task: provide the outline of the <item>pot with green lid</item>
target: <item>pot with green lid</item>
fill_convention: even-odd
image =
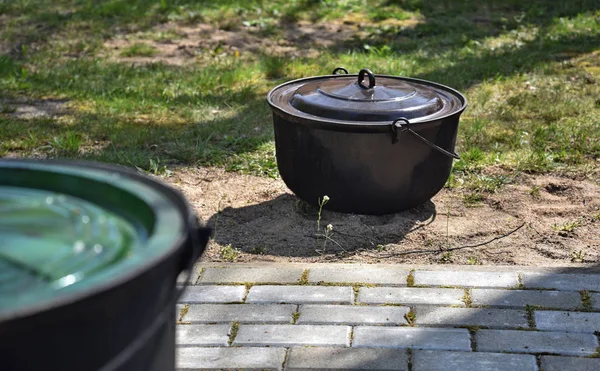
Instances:
[[[0,160],[0,370],[102,370],[155,371],[174,370],[175,330],[175,303],[182,290],[175,285],[180,272],[191,268],[205,248],[211,231],[200,226],[188,203],[180,193],[157,181],[120,167],[81,162],[20,160]]]

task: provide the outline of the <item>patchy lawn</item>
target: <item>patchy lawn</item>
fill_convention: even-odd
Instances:
[[[182,0],[93,1],[89,0],[18,0],[0,3],[0,156],[74,158],[124,164],[163,178],[184,190],[204,218],[217,226],[217,235],[205,259],[222,259],[221,249],[240,249],[237,259],[306,259],[483,263],[558,264],[600,261],[600,19],[599,1],[433,0],[247,0],[200,1]],[[456,162],[446,188],[429,204],[397,215],[381,218],[322,213],[334,229],[330,240],[316,234],[316,211],[304,206],[288,193],[278,175],[274,152],[272,122],[265,95],[274,86],[290,79],[329,73],[339,65],[355,72],[366,66],[376,73],[417,77],[446,84],[464,92],[470,103],[460,122],[457,150],[463,158]],[[401,254],[416,249],[435,250],[431,253]],[[450,249],[492,241],[486,245],[458,250]],[[493,241],[525,223],[523,227],[509,236]],[[495,254],[487,250],[502,247],[504,252]]]

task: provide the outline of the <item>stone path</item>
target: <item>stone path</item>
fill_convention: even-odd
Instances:
[[[177,308],[177,342],[178,370],[242,369],[249,370],[486,370],[529,371],[600,370],[600,269],[537,269],[530,267],[420,266],[327,264],[213,264],[196,266]],[[180,284],[185,284],[185,277],[180,277]]]

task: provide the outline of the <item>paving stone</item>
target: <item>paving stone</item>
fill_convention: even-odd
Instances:
[[[406,352],[395,349],[372,349],[340,348],[292,348],[289,353],[286,365],[286,371],[300,371],[341,370],[358,370],[365,371],[370,370],[393,371],[408,371],[408,357]]]
[[[176,326],[176,344],[179,346],[228,346],[230,325],[196,325],[186,324]]]
[[[453,286],[476,287],[504,287],[509,288],[514,287],[518,287],[518,276],[516,272],[483,272],[461,271],[414,271],[414,281],[415,285],[435,286]]]
[[[567,355],[590,355],[595,353],[598,346],[598,339],[593,335],[587,334],[556,332],[524,331],[504,330],[478,330],[476,336],[477,351],[502,352],[537,353],[553,353]]]
[[[600,332],[600,313],[572,312],[548,311],[535,311],[534,313],[536,328],[543,330],[563,331],[568,332],[593,333],[597,331]]]
[[[600,358],[585,358],[573,357],[551,356],[541,356],[541,366],[544,371],[595,371],[600,370]]]
[[[179,303],[229,303],[242,302],[246,292],[246,286],[187,286],[182,296],[179,301]]]
[[[414,304],[451,305],[460,305],[464,306],[462,299],[464,295],[464,290],[460,289],[403,288],[376,287],[372,288],[361,288],[358,297],[358,302],[370,304],[401,304],[410,305]]]
[[[579,307],[581,303],[579,292],[544,291],[536,290],[510,290],[488,289],[471,289],[472,305],[481,305],[501,307],[523,307],[530,305],[540,306],[546,308],[569,309],[575,309]]]
[[[302,346],[338,346],[345,347],[349,346],[351,326],[331,326],[309,325],[245,325],[241,324],[239,328],[237,335],[232,345],[251,346],[273,346],[277,347]]]
[[[591,300],[592,308],[595,310],[600,310],[600,294],[596,294],[591,294]]]
[[[300,316],[297,323],[302,324],[323,324],[372,325],[403,325],[408,323],[404,317],[410,310],[410,307],[390,306],[364,306],[342,305],[302,305],[300,308]]]
[[[201,284],[228,283],[278,283],[287,284],[298,283],[302,276],[304,269],[300,268],[284,267],[264,268],[206,268],[199,282]]]
[[[177,370],[182,371],[210,370],[233,369],[253,370],[260,371],[267,369],[272,370],[281,370],[285,358],[286,350],[282,348],[228,348],[216,347],[212,348],[190,347],[181,347],[176,349]]]
[[[235,321],[245,323],[252,322],[269,323],[292,323],[292,315],[296,310],[297,306],[290,304],[193,304],[189,306],[188,311],[183,320],[195,323],[227,323]]]
[[[190,276],[189,272],[185,271],[183,272],[182,272],[177,276],[176,283],[179,285],[183,285],[192,284],[196,283],[193,280],[193,275],[188,281],[188,277]],[[197,279],[198,277],[196,274],[195,278]]]
[[[578,291],[583,290],[600,291],[600,274],[558,274],[531,272],[523,272],[521,273],[522,282],[526,288],[535,288],[552,289],[566,291]]]
[[[412,371],[446,371],[450,370],[471,371],[537,371],[536,357],[532,355],[473,352],[426,351],[428,350],[415,350],[412,355]]]
[[[471,351],[470,338],[468,330],[464,329],[446,329],[401,327],[369,326],[359,326],[354,328],[354,337],[352,346],[358,348],[410,348],[438,350],[452,350]]]
[[[305,303],[348,304],[353,303],[354,294],[352,287],[322,286],[254,286],[251,288],[246,301],[248,303],[294,303],[301,304]]]
[[[456,308],[425,306],[415,308],[416,319],[415,324],[420,325],[451,326],[479,326],[493,328],[527,328],[528,324],[526,312],[524,310],[510,309],[467,308]]]
[[[406,286],[409,270],[394,268],[374,268],[349,266],[351,267],[324,267],[310,268],[308,278],[309,282],[314,283],[322,282],[335,283],[355,283],[376,284],[396,286]]]
[[[200,264],[197,264],[192,267],[191,271],[191,275],[190,272],[186,271],[181,272],[178,276],[177,279],[177,284],[182,285],[187,285],[185,284],[191,285],[195,284],[199,277],[201,272],[202,272],[203,268]],[[187,282],[188,275],[190,276],[188,281]]]

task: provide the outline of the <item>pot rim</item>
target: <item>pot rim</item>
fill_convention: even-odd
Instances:
[[[280,84],[270,90],[267,96],[267,101],[273,112],[293,122],[300,124],[310,124],[313,126],[341,131],[377,132],[388,131],[392,121],[353,121],[329,118],[313,115],[300,111],[297,113],[286,110],[276,103],[273,98],[277,92],[287,86],[304,82],[310,82],[318,80],[334,79],[341,77],[358,77],[358,74],[330,74],[296,79]],[[422,79],[390,75],[383,75],[375,74],[374,76],[378,78],[384,78],[400,80],[431,86],[445,91],[455,96],[463,104],[457,109],[431,119],[421,117],[409,120],[411,124],[419,124],[414,128],[417,128],[423,124],[437,122],[453,116],[460,116],[468,106],[468,102],[465,96],[457,90],[442,84]]]
[[[32,159],[1,159],[0,165],[12,169],[28,171],[54,172],[58,174],[100,182],[108,186],[129,192],[147,204],[155,217],[152,234],[146,243],[144,257],[135,262],[127,262],[110,267],[97,274],[90,276],[87,280],[87,289],[75,284],[65,287],[60,295],[54,295],[47,293],[41,298],[16,307],[0,311],[0,322],[19,319],[62,307],[106,292],[135,279],[146,272],[164,263],[172,257],[187,260],[178,264],[178,273],[192,265],[204,248],[206,241],[199,241],[195,234],[203,230],[209,231],[199,224],[194,212],[182,193],[160,180],[148,177],[122,166],[86,161],[48,159],[44,160]],[[159,229],[169,232],[165,237],[157,235]],[[113,276],[107,277],[114,272],[115,266],[119,271]]]

